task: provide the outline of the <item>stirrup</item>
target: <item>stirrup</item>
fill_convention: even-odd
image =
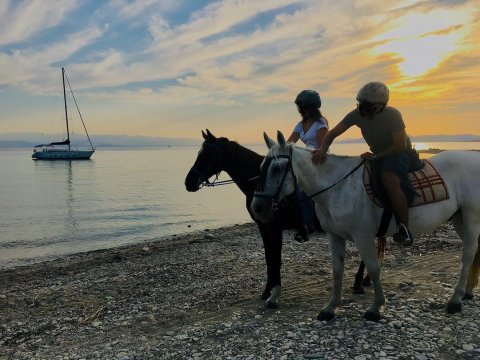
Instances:
[[[413,237],[411,233],[408,229],[404,224],[400,223],[398,226],[398,230],[397,233],[393,234],[393,240],[398,243],[404,245],[412,245],[413,241]]]

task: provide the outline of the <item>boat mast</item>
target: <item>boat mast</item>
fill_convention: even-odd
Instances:
[[[65,114],[67,133],[67,135],[68,147],[70,151],[69,127],[68,121],[67,104],[66,96],[65,83],[65,70],[62,66],[62,76],[63,88],[64,102]]]

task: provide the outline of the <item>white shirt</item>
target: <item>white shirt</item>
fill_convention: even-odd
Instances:
[[[322,117],[318,121],[314,121],[312,125],[307,132],[304,132],[302,122],[298,122],[293,131],[299,134],[300,140],[305,144],[307,148],[312,149],[319,149],[320,145],[317,139],[317,134],[318,130],[324,128],[328,129],[326,118]]]

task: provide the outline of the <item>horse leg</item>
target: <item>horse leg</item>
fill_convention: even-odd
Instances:
[[[333,284],[330,301],[320,312],[317,317],[318,320],[323,321],[327,321],[333,319],[335,316],[335,310],[341,303],[342,282],[344,269],[345,250],[346,240],[333,234],[329,234],[332,257],[333,279]]]
[[[358,294],[364,294],[364,288],[362,287],[367,287],[371,285],[371,280],[368,272],[364,279],[363,277],[364,273],[365,265],[364,261],[362,259],[358,270],[355,277],[355,281],[353,287],[353,293]],[[377,238],[377,256],[379,260],[382,260],[384,257],[386,242],[386,238],[383,236]]]
[[[380,318],[380,308],[385,304],[385,300],[383,291],[380,280],[380,269],[375,246],[373,246],[363,238],[355,241],[357,245],[360,255],[365,263],[366,268],[372,282],[374,290],[374,300],[371,306],[367,310],[364,315],[364,318],[369,321],[378,321]]]
[[[274,287],[273,281],[273,277],[271,267],[272,269],[271,262],[271,253],[270,249],[271,247],[269,243],[269,234],[268,229],[264,226],[259,224],[259,228],[263,243],[264,249],[266,266],[267,270],[267,279],[266,284],[261,296],[261,300],[266,300],[270,297],[272,288]]]
[[[265,257],[267,266],[267,283],[261,299],[266,300],[265,306],[268,308],[278,308],[278,301],[281,294],[281,275],[280,271],[282,262],[281,258],[282,244],[282,231],[279,227],[269,226],[264,232],[265,236],[261,236],[264,242]]]
[[[355,279],[353,287],[353,293],[356,294],[364,294],[364,289],[362,284],[364,281],[363,277],[365,268],[365,264],[363,260],[362,260],[355,276]],[[367,276],[368,278],[368,273]]]
[[[462,300],[470,300],[474,298],[473,290],[477,285],[480,272],[480,237],[479,235],[478,241],[478,245],[477,252],[474,259],[468,276],[465,294]]]
[[[383,260],[385,252],[386,241],[385,237],[382,236],[377,238],[377,257],[379,260]],[[371,285],[371,279],[368,273],[364,279],[363,279],[362,284],[365,288]]]
[[[456,313],[461,312],[462,306],[461,300],[465,294],[466,290],[467,279],[472,268],[475,268],[474,259],[476,256],[479,245],[478,240],[480,232],[480,223],[476,220],[472,220],[473,217],[466,213],[459,213],[452,219],[455,227],[463,240],[462,259],[462,267],[454,292],[449,300],[447,304],[447,313]]]

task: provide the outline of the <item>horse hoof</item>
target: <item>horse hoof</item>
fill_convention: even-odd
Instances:
[[[465,294],[462,299],[463,300],[472,300],[474,297],[474,295],[472,294],[465,293]]]
[[[267,301],[265,304],[265,307],[268,309],[277,309],[278,307],[278,302]]]
[[[363,316],[367,321],[379,322],[380,318],[381,317],[379,312],[375,312],[370,310],[367,310]]]
[[[363,286],[353,286],[352,290],[353,294],[364,294],[365,292]]]
[[[317,317],[317,320],[322,321],[328,321],[332,320],[335,316],[335,313],[333,312],[321,310]]]
[[[447,313],[452,314],[453,314],[461,312],[462,308],[462,304],[460,303],[450,303],[450,301],[447,305]]]

